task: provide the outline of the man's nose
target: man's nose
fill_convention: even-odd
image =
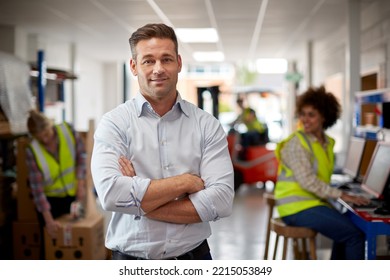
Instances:
[[[164,70],[164,69],[161,62],[157,61],[154,65],[153,72],[155,74],[161,74]]]

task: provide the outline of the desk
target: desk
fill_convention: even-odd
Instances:
[[[361,210],[355,209],[347,203],[341,199],[338,200],[331,203],[340,211],[346,214],[357,227],[365,233],[366,239],[366,245],[365,258],[369,260],[376,259],[376,239],[378,235],[390,235],[390,216],[381,216],[373,214],[373,211]]]

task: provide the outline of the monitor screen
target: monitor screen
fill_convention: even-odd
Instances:
[[[354,179],[358,177],[358,173],[361,159],[363,152],[365,144],[365,139],[357,137],[351,137],[349,143],[349,145],[347,155],[344,166],[343,167],[343,173],[349,175]]]
[[[360,182],[362,182],[366,174],[367,169],[371,159],[373,153],[377,143],[377,140],[373,139],[366,139],[365,145],[359,169],[358,180]]]
[[[369,165],[362,185],[362,188],[373,195],[377,198],[381,196],[383,191],[390,172],[390,142],[378,142],[376,146]]]

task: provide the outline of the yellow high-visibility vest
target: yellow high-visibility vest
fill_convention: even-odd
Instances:
[[[282,217],[294,214],[306,209],[321,205],[327,205],[329,204],[314,194],[302,188],[297,181],[296,181],[292,170],[282,163],[281,159],[280,152],[284,145],[294,137],[298,137],[302,146],[311,154],[311,164],[313,168],[313,171],[319,179],[328,184],[332,175],[334,166],[334,157],[333,148],[335,142],[333,138],[326,136],[328,143],[326,151],[317,140],[311,143],[303,131],[299,130],[291,135],[286,139],[279,143],[275,151],[279,163],[278,170],[278,177],[275,189],[275,197],[277,201],[277,207],[280,217]]]
[[[29,146],[34,154],[38,167],[42,173],[44,180],[44,192],[47,197],[56,197],[75,196],[77,188],[76,167],[76,143],[75,138],[70,128],[66,123],[61,123],[63,124],[53,126],[57,132],[59,144],[59,160],[57,161],[44,147],[41,143],[34,138]]]

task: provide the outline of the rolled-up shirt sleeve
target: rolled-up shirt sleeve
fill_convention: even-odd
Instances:
[[[98,196],[104,210],[110,211],[121,212],[138,216],[144,215],[140,205],[144,195],[150,183],[150,179],[144,178],[123,176],[120,171],[118,160],[121,155],[126,155],[126,141],[125,136],[121,134],[119,127],[122,124],[119,122],[115,123],[105,118],[99,124],[94,136],[94,145],[91,162],[91,170],[94,183]]]
[[[190,199],[197,211],[202,221],[215,221],[221,218],[231,215],[234,195],[234,174],[231,159],[228,151],[226,135],[219,123],[209,121],[207,126],[205,126],[205,134],[203,151],[204,151],[200,167],[200,174],[205,183],[205,189],[189,196]]]

